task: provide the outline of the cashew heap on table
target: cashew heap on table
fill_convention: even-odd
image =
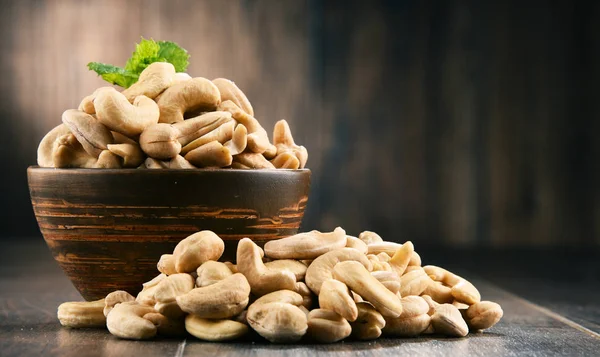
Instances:
[[[189,334],[204,341],[227,341],[259,335],[272,343],[289,343],[301,341],[332,343],[345,339],[372,340],[381,336],[408,337],[429,334],[457,337],[491,328],[502,318],[503,310],[497,303],[482,300],[479,291],[467,280],[447,270],[433,265],[421,266],[421,258],[410,241],[401,244],[385,241],[376,233],[365,231],[357,237],[348,236],[340,227],[331,232],[312,231],[265,243],[264,250],[247,237],[239,241],[235,263],[218,261],[224,252],[224,241],[211,231],[200,231],[180,241],[172,253],[162,255],[157,265],[160,274],[143,285],[142,291],[135,297],[124,291],[114,291],[101,300],[90,302],[67,302],[58,307],[58,317],[62,325],[74,328],[106,326],[113,335],[126,339],[148,339],[157,335],[174,336]],[[249,104],[236,97],[248,109]]]
[[[276,123],[273,134],[273,143],[269,142],[268,134],[255,117],[253,108],[246,96],[232,81],[222,78],[211,80],[201,77],[193,78],[184,73],[176,73],[172,63],[157,62],[149,65],[140,75],[138,82],[121,92],[112,87],[101,87],[82,100],[78,108],[65,111],[62,116],[62,123],[47,133],[40,143],[37,154],[40,167],[71,168],[137,168],[160,169],[225,168],[248,169],[297,169],[305,167],[308,156],[306,148],[295,144],[288,124],[284,119]]]

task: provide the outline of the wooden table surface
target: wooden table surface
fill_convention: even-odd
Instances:
[[[419,356],[521,356],[554,355],[589,356],[600,355],[600,294],[598,253],[537,253],[537,259],[531,259],[532,253],[489,253],[474,257],[472,252],[464,251],[451,254],[430,254],[438,258],[429,262],[427,253],[420,253],[426,263],[446,264],[455,267],[478,287],[484,299],[499,302],[504,310],[504,318],[496,326],[482,334],[471,334],[465,338],[424,337],[420,338],[392,339],[385,338],[369,342],[345,342],[328,345],[273,345],[263,342],[223,343],[209,343],[200,341],[190,336],[184,339],[162,339],[151,341],[132,341],[118,340],[103,329],[75,330],[62,328],[56,318],[56,309],[61,302],[81,299],[78,294],[53,260],[43,241],[39,239],[0,241],[0,356],[157,356],[294,356],[308,356],[317,352],[334,356],[342,355]]]

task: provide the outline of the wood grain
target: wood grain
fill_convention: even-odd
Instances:
[[[238,239],[249,237],[260,245],[271,239],[282,238],[296,233],[302,220],[310,188],[310,170],[139,170],[47,169],[33,167],[27,170],[32,203],[40,229],[55,259],[85,299],[92,300],[101,298],[115,290],[121,289],[136,294],[143,283],[157,275],[156,264],[161,255],[172,251],[180,240],[200,230],[210,230],[218,234],[225,242],[225,250],[222,259],[234,261]]]

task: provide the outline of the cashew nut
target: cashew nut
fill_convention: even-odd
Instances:
[[[157,335],[172,336],[181,336],[185,335],[185,327],[184,320],[180,318],[170,318],[158,312],[151,312],[144,315],[143,316],[144,319],[148,320],[154,324],[157,330]]]
[[[266,256],[277,259],[312,259],[322,255],[328,252],[336,249],[345,247],[346,243],[346,233],[341,227],[337,227],[333,232],[328,233],[324,233],[314,230],[310,232],[302,233],[285,238],[270,241],[266,243],[264,248]]]
[[[224,252],[224,244],[223,240],[211,231],[205,230],[192,234],[178,243],[173,252],[173,256],[175,260],[175,267],[176,271],[181,273],[194,271],[203,263],[209,260],[218,260]]]
[[[248,334],[248,327],[246,324],[232,320],[216,320],[206,319],[193,315],[188,315],[185,320],[185,329],[192,335],[202,340],[216,342],[234,340]]]
[[[277,269],[270,269],[262,262],[261,251],[259,247],[248,238],[244,238],[238,242],[237,254],[236,258],[238,271],[246,276],[254,294],[258,296],[264,295],[271,292],[284,289],[291,290],[295,289],[296,280],[295,275],[292,271],[285,269],[281,270]]]
[[[459,310],[454,306],[450,304],[441,304],[435,307],[434,313],[431,317],[431,324],[435,332],[438,333],[450,336],[462,337],[468,335],[468,327]]]
[[[205,261],[197,270],[196,287],[203,287],[211,285],[216,283],[234,274],[226,264],[220,262],[212,261]]]
[[[238,124],[234,131],[231,139],[223,144],[223,146],[230,150],[231,155],[237,155],[242,153],[246,149],[247,145],[247,130],[245,126],[241,124]]]
[[[173,125],[163,123],[159,123],[150,126],[143,131],[140,136],[140,145],[142,150],[150,157],[161,160],[167,160],[176,157],[182,150],[181,144],[178,140],[180,133]]]
[[[401,281],[399,276],[395,272],[391,271],[374,271],[370,274],[375,278],[381,283],[389,290],[396,295],[400,291],[401,287]]]
[[[368,250],[368,248],[366,244],[361,240],[355,237],[351,236],[347,236],[346,239],[347,239],[346,246],[347,248],[351,248],[355,249],[364,254],[367,254]]]
[[[50,167],[62,168],[73,167],[94,168],[98,160],[94,157],[88,154],[83,148],[80,143],[73,134],[69,133],[56,138],[52,152],[53,165]]]
[[[365,255],[352,248],[343,248],[341,249],[333,250],[318,257],[310,264],[306,272],[305,279],[307,285],[315,294],[319,295],[322,283],[326,280],[333,278],[333,267],[340,262],[347,261],[357,261],[361,264],[368,270],[372,270],[372,265],[366,257]]]
[[[299,162],[299,167],[304,168],[306,164],[308,157],[308,153],[305,147],[296,145],[292,136],[291,131],[288,124],[286,120],[280,120],[275,124],[273,136],[273,142],[277,149],[277,156],[287,153],[293,153],[297,158]],[[277,160],[277,157],[276,158],[273,160]]]
[[[230,276],[214,284],[207,286],[193,289],[185,295],[177,296],[176,300],[181,309],[186,312],[202,318],[206,318],[219,319],[232,317],[242,312],[249,303],[250,286],[245,276],[239,273]]]
[[[352,329],[348,321],[334,311],[323,309],[314,309],[308,315],[308,322],[307,320],[308,327],[307,334],[317,341],[324,343],[333,343],[342,340],[350,335],[352,331]]]
[[[351,336],[360,340],[372,340],[381,336],[382,330],[385,326],[386,322],[382,315],[369,303],[365,302],[357,302],[358,316],[356,321],[350,323],[352,328]]]
[[[144,315],[155,312],[153,308],[145,305],[141,305],[136,302],[124,302],[117,305],[111,310],[106,319],[106,325],[111,334],[124,339],[134,339],[138,340],[151,338],[155,336],[157,332],[156,326],[150,321],[143,318]]]
[[[376,243],[382,243],[383,239],[376,233],[371,231],[365,231],[361,232],[358,238],[364,242],[368,245]]]
[[[268,269],[273,270],[287,270],[292,272],[295,276],[297,281],[302,281],[305,277],[307,269],[307,266],[296,260],[290,259],[281,259],[279,260],[275,260],[264,264]]]
[[[185,156],[186,160],[198,167],[222,167],[231,166],[233,159],[232,154],[228,148],[223,146],[220,142],[215,140],[199,147],[189,152]]]
[[[401,285],[400,292],[402,296],[421,295],[429,285],[430,279],[422,268],[421,269],[417,269],[405,274],[400,277]]]
[[[132,105],[123,94],[111,88],[102,90],[98,92],[94,100],[94,104],[98,120],[111,130],[121,133],[127,136],[134,137],[142,133],[148,127],[158,122],[159,114],[159,109],[155,101],[143,95],[135,98]]]
[[[239,89],[233,81],[223,78],[217,78],[212,81],[217,87],[221,95],[221,101],[224,102],[229,100],[236,104],[236,105],[250,116],[254,116],[254,112],[251,104],[244,93]]]
[[[55,148],[55,143],[58,139],[58,138],[71,133],[68,127],[64,124],[60,124],[47,133],[43,138],[40,143],[37,150],[37,162],[40,167],[55,167],[53,156],[53,152]]]
[[[414,251],[414,247],[413,242],[407,241],[398,248],[389,261],[389,263],[396,273],[400,276],[402,276],[409,264],[412,254]]]
[[[438,303],[451,303],[453,300],[452,292],[451,288],[446,286],[441,282],[437,282],[430,278],[427,288],[422,293],[429,296]]]
[[[186,159],[179,155],[178,155],[171,160],[165,161],[157,160],[150,157],[146,159],[143,165],[145,168],[152,169],[192,169],[196,167],[191,164]]]
[[[78,110],[70,109],[62,113],[62,121],[69,129],[81,144],[85,151],[92,156],[97,158],[103,150],[107,150],[107,145],[113,143],[113,136],[109,129],[90,115]]]
[[[270,341],[275,343],[294,342],[300,340],[307,330],[307,317],[303,311],[298,307],[302,305],[303,298],[299,294],[289,290],[280,290],[262,296],[249,306],[247,316],[247,320],[250,326],[263,337]]]
[[[154,293],[154,298],[157,303],[164,303],[175,302],[176,297],[189,293],[194,287],[194,280],[191,275],[183,273],[176,273],[168,276],[157,284]]]
[[[104,299],[90,302],[65,302],[58,307],[57,316],[62,326],[74,328],[103,327],[106,323],[106,319],[103,313],[105,303]]]
[[[358,316],[358,312],[356,304],[347,286],[343,283],[334,279],[328,279],[322,283],[319,298],[319,306],[323,309],[331,310],[351,322],[356,320]]]
[[[269,149],[271,145],[269,141],[267,132],[253,116],[247,113],[230,100],[225,100],[219,105],[218,110],[230,112],[233,118],[247,128],[248,132],[248,141],[247,145],[249,150],[254,153],[263,153]]]
[[[376,279],[370,275],[369,271],[360,263],[355,261],[344,261],[335,265],[333,273],[334,278],[341,281],[363,298],[371,303],[383,316],[392,317],[398,317],[402,312],[402,305],[399,298]]]
[[[128,302],[135,301],[135,299],[132,295],[125,291],[121,290],[116,291],[112,292],[107,295],[104,300],[105,304],[103,311],[104,316],[108,316],[108,314],[113,308],[117,304],[124,302]]]
[[[503,316],[503,311],[499,304],[489,301],[480,301],[470,306],[463,315],[467,324],[471,330],[482,330],[490,328],[496,324]]]
[[[162,273],[168,275],[176,274],[177,272],[175,268],[175,262],[174,258],[172,254],[163,254],[160,258],[157,264],[157,269]]]
[[[257,153],[246,152],[236,155],[234,158],[235,162],[242,165],[246,168],[253,169],[275,169],[272,163],[265,159],[264,155]]]
[[[431,265],[423,267],[423,269],[434,281],[440,281],[451,288],[451,292],[453,297],[460,302],[462,302],[471,305],[481,300],[481,296],[478,290],[467,280],[440,267]]]
[[[145,156],[139,145],[136,143],[134,144],[124,143],[122,144],[108,144],[107,149],[112,153],[121,158],[123,163],[123,167],[129,167],[133,168],[138,166],[144,162]]]
[[[129,102],[133,102],[136,97],[143,95],[151,99],[154,99],[172,84],[176,73],[173,64],[166,62],[154,62],[147,66],[139,75],[138,81],[122,92]]]
[[[197,77],[189,80],[179,82],[166,89],[157,100],[158,107],[160,108],[160,117],[159,122],[164,123],[175,123],[184,121],[184,114],[189,111],[205,110],[210,111],[215,109],[221,100],[219,89],[209,80],[201,77]]]

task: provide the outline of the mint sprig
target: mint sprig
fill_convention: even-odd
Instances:
[[[149,64],[156,62],[168,62],[174,65],[176,72],[185,72],[189,63],[189,55],[186,50],[182,48],[174,42],[164,41],[155,41],[152,39],[145,39],[142,37],[141,42],[137,44],[134,52],[123,68],[117,66],[96,62],[91,62],[87,65],[89,69],[94,71],[109,83],[126,88],[137,82],[140,74]]]

